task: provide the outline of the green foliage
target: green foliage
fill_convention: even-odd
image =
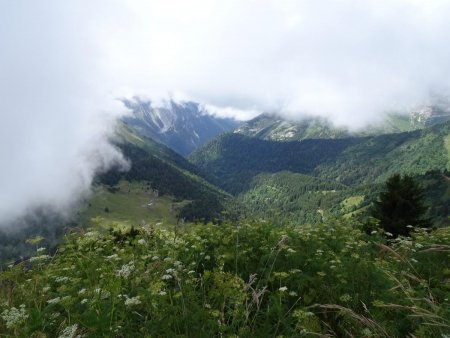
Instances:
[[[189,157],[190,161],[211,174],[215,176],[217,185],[227,191],[235,194],[246,190],[252,178],[257,174],[267,172],[272,173],[285,170],[300,173],[311,173],[320,164],[331,162],[343,151],[351,145],[361,141],[357,138],[338,139],[334,140],[326,139],[310,139],[301,141],[283,142],[270,141],[247,137],[239,134],[223,134],[203,147],[193,152]]]
[[[54,337],[71,334],[87,337],[216,337],[313,337],[317,336],[368,337],[440,337],[450,333],[450,315],[449,254],[450,228],[445,228],[429,233],[415,228],[411,238],[400,237],[387,246],[379,234],[367,235],[348,222],[329,221],[325,224],[278,227],[266,222],[241,222],[237,224],[197,225],[174,232],[150,227],[103,231],[98,228],[68,234],[64,243],[52,257],[42,247],[26,262],[12,266],[0,274],[0,335],[20,337]]]
[[[450,123],[446,122],[426,129],[409,132],[367,137],[335,139],[308,140],[288,142],[278,142],[251,138],[237,134],[224,134],[191,154],[190,160],[202,169],[211,173],[217,185],[238,197],[244,206],[245,214],[268,218],[275,218],[281,222],[289,220],[302,223],[319,221],[324,217],[344,215],[349,218],[367,216],[369,203],[379,192],[386,179],[396,173],[407,174],[413,176],[424,185],[425,199],[430,206],[429,215],[436,224],[447,224],[450,213],[450,181],[445,173],[450,161],[448,136],[450,132]],[[359,196],[365,196],[360,204],[354,204],[349,208],[341,202]],[[310,188],[306,193],[302,185]]]
[[[281,223],[316,223],[330,217],[351,213],[364,207],[369,203],[370,199],[364,197],[374,191],[374,187],[367,187],[349,188],[337,182],[329,181],[306,175],[282,171],[272,174],[260,174],[254,177],[250,184],[249,189],[238,196],[238,200],[245,208],[247,214]],[[359,196],[358,203],[348,204],[355,196]]]
[[[419,186],[412,177],[407,175],[403,176],[397,174],[390,177],[386,182],[386,191],[381,192],[377,201],[374,202],[372,216],[380,221],[380,226],[387,232],[396,237],[399,235],[407,236],[413,227],[427,227],[430,225],[429,220],[424,218],[427,208],[424,204],[423,200],[424,196],[423,190]]]
[[[232,193],[238,193],[246,190],[248,186],[245,181],[249,181],[255,175],[266,172],[276,172],[286,170],[293,172],[313,175],[326,180],[335,181],[352,186],[362,184],[382,183],[389,177],[397,172],[413,175],[422,175],[434,170],[444,171],[448,165],[449,157],[447,137],[450,133],[450,123],[448,122],[427,129],[409,132],[368,137],[357,137],[342,139],[310,139],[301,141],[279,142],[255,139],[236,134],[228,134],[222,135],[196,151],[189,157],[190,161],[214,175],[219,186]]]

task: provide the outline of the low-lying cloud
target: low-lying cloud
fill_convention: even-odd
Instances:
[[[123,108],[114,98],[138,95],[155,98],[173,95],[196,100],[216,113],[248,118],[262,111],[280,112],[292,118],[310,115],[327,116],[334,122],[356,128],[380,120],[386,111],[400,110],[429,101],[431,94],[447,94],[450,86],[450,1],[428,2],[416,0],[356,1],[233,0],[223,1],[184,0],[44,1],[36,2],[17,0],[0,2],[0,151],[1,161],[0,184],[0,219],[16,217],[36,205],[51,204],[62,210],[88,191],[94,174],[123,158],[108,141],[115,117],[124,113]]]
[[[2,51],[0,55],[0,157],[0,223],[4,225],[15,218],[23,215],[37,207],[48,206],[64,214],[82,196],[88,194],[94,174],[114,164],[125,163],[123,157],[108,141],[113,130],[114,118],[123,113],[124,107],[117,101],[113,100],[108,85],[101,85],[105,79],[103,70],[97,67],[102,58],[102,51],[98,49],[92,36],[95,32],[95,25],[82,21],[85,13],[80,6],[65,5],[59,2],[29,2],[19,1],[0,3],[0,42]]]

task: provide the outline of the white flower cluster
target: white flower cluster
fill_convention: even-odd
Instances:
[[[120,260],[119,256],[117,254],[113,254],[109,256],[106,256],[105,259],[107,260]]]
[[[139,296],[134,297],[130,298],[129,299],[126,295],[125,298],[126,296],[125,305],[128,306],[132,306],[141,304],[141,302],[139,298]]]
[[[1,315],[2,319],[6,322],[6,327],[8,328],[12,328],[24,322],[29,316],[26,311],[25,306],[24,304],[23,304],[19,306],[19,309],[13,307],[9,309],[4,310]]]
[[[61,299],[60,297],[58,297],[48,300],[47,301],[48,304],[55,304],[59,303]]]
[[[129,263],[124,265],[117,271],[116,272],[116,276],[121,277],[128,278],[132,272],[135,268],[134,263],[135,262],[131,261]]]
[[[74,324],[65,328],[59,335],[58,338],[80,338],[83,336],[81,335],[76,335],[76,333],[78,329],[78,324]]]

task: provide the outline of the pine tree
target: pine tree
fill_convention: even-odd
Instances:
[[[426,227],[430,226],[430,221],[424,217],[427,209],[423,201],[424,193],[412,176],[395,174],[386,181],[386,191],[380,193],[378,200],[374,203],[374,207],[371,215],[380,221],[380,225],[385,231],[391,233],[395,238],[399,235],[407,236],[412,227]]]

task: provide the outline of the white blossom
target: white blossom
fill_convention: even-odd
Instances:
[[[121,277],[128,278],[132,272],[135,268],[134,263],[135,262],[131,261],[127,264],[124,264],[120,269],[116,271],[116,276]]]
[[[49,304],[55,304],[59,303],[61,299],[60,297],[56,297],[56,298],[51,299],[46,302]]]
[[[13,307],[9,309],[4,310],[1,315],[2,319],[6,322],[6,327],[8,328],[12,328],[24,322],[29,316],[26,311],[25,309],[25,305],[23,304],[19,306],[19,309]]]
[[[74,324],[65,328],[59,335],[58,338],[81,338],[81,335],[76,335],[76,331],[78,330],[78,324]]]
[[[141,303],[140,299],[139,301],[139,296],[134,297],[130,298],[126,297],[125,304],[126,306],[130,306],[142,304]]]

